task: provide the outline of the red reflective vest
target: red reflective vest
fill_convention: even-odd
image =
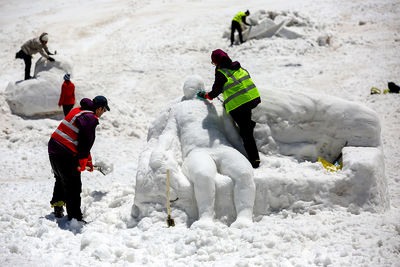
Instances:
[[[76,124],[76,119],[80,116],[85,113],[94,113],[88,110],[82,110],[78,107],[71,110],[60,124],[51,137],[67,147],[75,153],[77,153],[78,137],[79,129]]]

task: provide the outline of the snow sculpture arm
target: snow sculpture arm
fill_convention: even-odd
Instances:
[[[173,153],[173,142],[175,138],[178,134],[177,128],[177,124],[172,112],[171,112],[166,126],[161,134],[158,139],[158,142],[150,157],[150,163],[149,161],[150,166],[153,170],[161,168],[164,164],[164,166],[169,164],[165,164],[171,160],[169,159],[174,157],[168,154]],[[172,164],[175,165],[177,164]]]

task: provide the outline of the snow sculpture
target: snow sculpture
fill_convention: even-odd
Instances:
[[[380,122],[376,112],[360,104],[329,96],[294,91],[284,92],[276,90],[259,90],[263,102],[253,111],[253,118],[257,123],[254,134],[261,155],[269,155],[261,159],[264,169],[255,171],[255,180],[257,188],[254,214],[266,214],[272,211],[284,209],[304,210],[317,205],[324,205],[328,206],[339,205],[347,208],[352,212],[356,213],[362,210],[377,212],[387,209],[389,205],[381,140],[380,135]],[[318,163],[309,164],[321,157],[332,163],[342,152],[343,170],[335,173],[326,172]],[[276,155],[283,155],[291,157],[283,159]],[[317,164],[319,169],[313,169]]]
[[[300,212],[311,211],[322,208],[339,206],[347,208],[350,212],[357,213],[363,211],[379,212],[387,209],[389,205],[380,132],[380,123],[376,113],[370,109],[359,104],[330,96],[265,89],[258,86],[262,101],[253,112],[253,118],[257,123],[254,133],[261,159],[261,167],[254,170],[254,180],[256,187],[253,215],[255,219],[267,214],[285,209]],[[163,111],[150,127],[147,146],[140,156],[136,181],[135,201],[132,210],[132,215],[139,218],[149,215],[155,203],[161,204],[160,208],[165,209],[166,197],[166,168],[171,169],[171,199],[180,198],[172,204],[174,209],[184,210],[189,218],[188,223],[197,219],[199,213],[212,214],[211,209],[205,209],[213,205],[216,218],[229,224],[236,219],[236,203],[233,177],[217,162],[222,158],[235,157],[234,164],[225,166],[233,167],[240,166],[240,173],[247,169],[247,163],[242,155],[234,151],[233,147],[245,155],[240,136],[229,115],[227,115],[219,101],[215,100],[211,102],[192,99],[193,89],[192,93],[172,103],[170,107]],[[200,185],[196,190],[194,177],[208,176],[208,186],[212,175],[215,179],[215,203],[197,198]],[[341,154],[343,161],[343,169],[336,172],[329,172],[316,160],[319,156],[331,162]],[[185,83],[185,87],[203,89],[202,83],[192,78]],[[190,130],[185,129],[190,125],[198,125]],[[212,171],[204,171],[211,166],[215,166]],[[199,154],[195,151],[201,146]],[[204,142],[209,142],[206,149]]]
[[[200,76],[190,76],[184,84],[184,96],[181,102],[176,103],[167,111],[168,115],[163,126],[153,130],[156,136],[150,136],[150,142],[155,142],[150,151],[146,152],[149,157],[149,166],[147,170],[138,170],[136,189],[136,203],[155,199],[151,192],[154,186],[153,182],[160,186],[165,188],[165,173],[167,168],[171,169],[171,186],[174,194],[179,197],[178,203],[190,214],[191,219],[198,219],[202,221],[210,221],[215,217],[216,182],[217,176],[223,175],[233,180],[233,200],[236,214],[230,214],[231,218],[236,217],[235,226],[248,225],[252,220],[253,209],[255,194],[255,187],[253,179],[253,170],[247,159],[229,143],[221,129],[221,118],[212,102],[196,99],[196,92],[205,88]],[[160,188],[162,193],[158,198],[165,198],[165,190]]]
[[[58,56],[57,61],[53,62],[48,61],[41,57],[35,64],[34,76],[35,78],[23,81],[9,83],[6,89],[6,99],[12,112],[16,114],[29,117],[34,116],[39,116],[58,113],[62,114],[62,110],[58,106],[58,102],[60,95],[64,73],[72,73],[72,65],[65,60],[59,61],[60,57]]]

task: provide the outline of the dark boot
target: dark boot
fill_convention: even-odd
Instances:
[[[388,83],[389,93],[399,93],[400,91],[400,87],[395,84],[396,83],[390,82]]]
[[[260,160],[251,160],[250,162],[253,168],[258,168],[260,165]]]
[[[57,218],[62,218],[64,215],[64,210],[62,206],[55,206],[54,209],[54,216]]]

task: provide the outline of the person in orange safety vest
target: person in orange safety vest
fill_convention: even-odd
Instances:
[[[86,98],[82,99],[79,107],[72,109],[60,124],[51,137],[48,144],[48,152],[51,165],[55,178],[55,183],[53,192],[53,196],[50,203],[54,209],[54,215],[59,218],[64,216],[64,211],[63,206],[66,205],[67,214],[69,220],[75,219],[84,222],[81,210],[81,200],[80,196],[82,184],[81,183],[81,172],[86,170],[93,171],[93,165],[90,151],[95,139],[95,128],[99,124],[98,120],[106,111],[110,111],[107,100],[104,96],[97,96],[92,100]]]

